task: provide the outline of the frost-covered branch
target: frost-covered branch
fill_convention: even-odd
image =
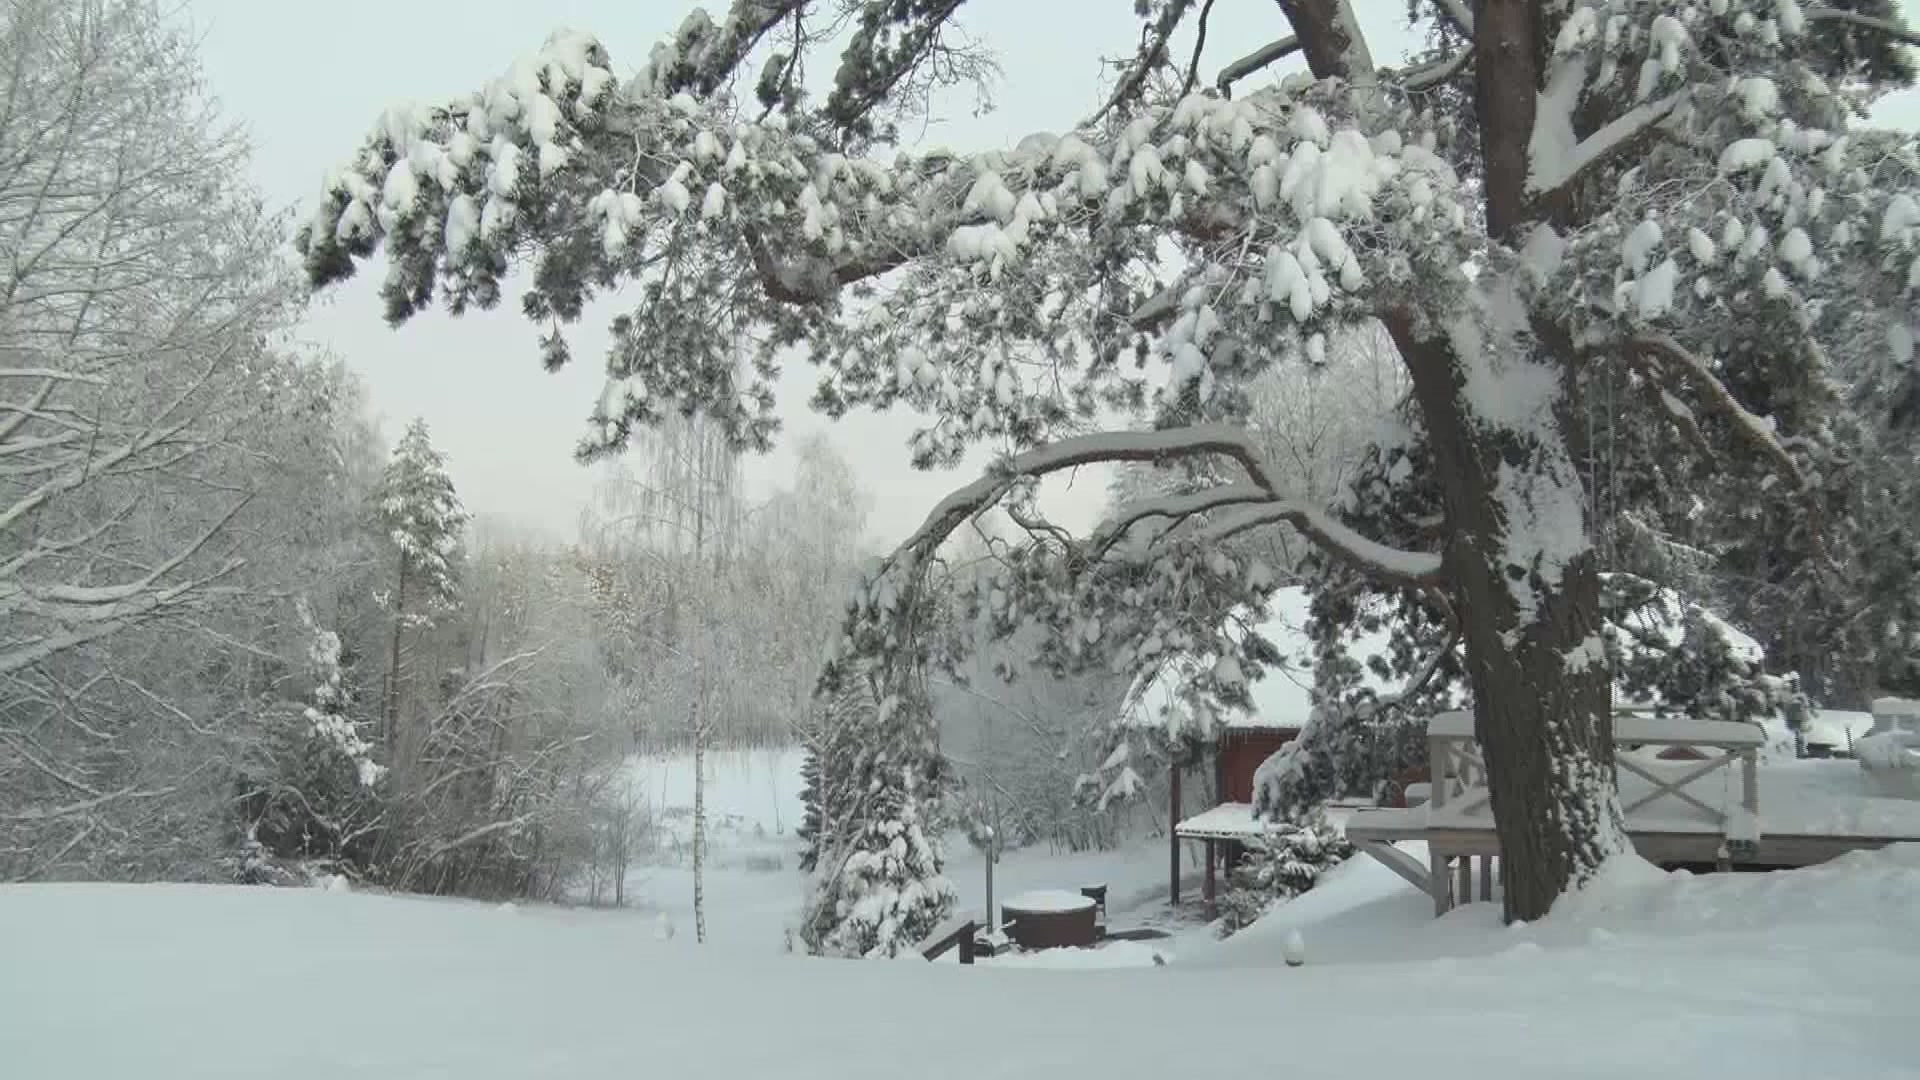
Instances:
[[[1267,505],[1251,505],[1239,507],[1206,526],[1199,534],[1203,542],[1223,541],[1257,528],[1283,523],[1294,527],[1330,556],[1385,584],[1415,586],[1437,582],[1444,562],[1439,553],[1403,550],[1376,542],[1343,523],[1321,508],[1279,499]]]
[[[1166,519],[1168,523],[1163,532],[1169,531],[1195,515],[1235,505],[1268,501],[1272,496],[1265,488],[1253,484],[1237,483],[1207,488],[1196,492],[1141,500],[1124,507],[1111,519],[1100,526],[1093,539],[1093,558],[1099,558],[1114,544],[1123,539],[1134,526],[1150,519]]]
[[[1548,143],[1535,141],[1527,183],[1529,193],[1549,198],[1569,188],[1589,171],[1632,150],[1640,140],[1691,97],[1691,89],[1683,89],[1637,106],[1618,116],[1584,139],[1561,152],[1547,149]],[[1535,122],[1537,132],[1541,123],[1565,124],[1566,117],[1550,118],[1544,116]]]
[[[1419,582],[1431,579],[1439,571],[1439,555],[1401,551],[1370,541],[1322,510],[1282,498],[1263,459],[1243,430],[1224,424],[1148,432],[1108,433],[1072,438],[1009,459],[986,476],[948,495],[900,547],[901,553],[913,552],[915,562],[926,558],[962,523],[995,504],[1015,483],[1090,464],[1156,461],[1204,455],[1223,456],[1236,462],[1248,473],[1251,483],[1143,503],[1126,511],[1123,518],[1103,530],[1099,550],[1105,552],[1130,526],[1154,517],[1186,518],[1206,510],[1242,504],[1241,514],[1209,529],[1220,538],[1265,524],[1289,523],[1334,555],[1390,580]]]
[[[687,15],[672,40],[657,45],[641,78],[655,85],[665,95],[686,91],[702,97],[713,93],[732,77],[762,37],[795,11],[805,6],[803,0],[733,0],[724,19],[717,27],[704,9],[696,8]]]
[[[1474,54],[1472,48],[1461,48],[1448,57],[1413,69],[1397,77],[1396,82],[1405,90],[1417,92],[1431,89],[1450,80],[1472,62]]]
[[[896,558],[905,554],[914,566],[926,561],[957,527],[993,506],[1018,483],[1086,465],[1128,462],[1151,462],[1198,455],[1228,456],[1245,467],[1262,493],[1274,490],[1253,447],[1239,430],[1224,424],[1146,432],[1105,433],[1069,438],[1008,459],[992,468],[985,476],[951,493],[935,506],[924,521],[897,549]]]
[[[1778,472],[1797,488],[1805,487],[1806,479],[1798,464],[1779,439],[1774,421],[1748,411],[1714,372],[1707,362],[1665,334],[1637,335],[1628,345],[1638,353],[1650,353],[1660,358],[1662,373],[1671,365],[1677,368],[1678,377],[1661,380],[1673,390],[1682,384],[1694,387],[1713,409],[1727,420],[1738,434],[1771,462]]]
[[[1294,35],[1289,35],[1270,42],[1265,45],[1225,66],[1216,77],[1214,85],[1223,94],[1230,93],[1233,84],[1300,50],[1300,39]]]

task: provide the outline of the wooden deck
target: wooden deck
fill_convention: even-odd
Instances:
[[[1625,715],[1615,719],[1615,758],[1630,840],[1641,856],[1661,866],[1702,865],[1773,869],[1805,866],[1895,842],[1920,841],[1920,801],[1876,798],[1865,790],[1856,764],[1845,761],[1797,761],[1763,769],[1758,760],[1765,736],[1758,726]],[[1499,875],[1499,844],[1494,832],[1483,762],[1473,738],[1471,714],[1453,713],[1437,716],[1428,727],[1433,796],[1427,805],[1404,809],[1374,809],[1355,812],[1346,823],[1346,835],[1356,846],[1434,898],[1436,915],[1476,898],[1492,900]],[[1658,750],[1686,746],[1702,756],[1697,760],[1661,760]],[[1411,841],[1427,845],[1426,863],[1393,844]]]

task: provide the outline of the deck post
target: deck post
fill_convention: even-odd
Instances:
[[[1446,805],[1449,786],[1446,773],[1449,762],[1448,744],[1446,739],[1428,736],[1430,790],[1427,805],[1429,823],[1433,813]],[[1446,855],[1429,842],[1429,885],[1434,903],[1436,918],[1449,911],[1451,883]]]
[[[1211,921],[1217,917],[1216,902],[1216,841],[1210,837],[1204,841],[1206,864],[1203,888],[1207,920]]]
[[[1492,866],[1492,856],[1478,856],[1479,865],[1480,897],[1481,901],[1491,901],[1493,897]]]
[[[1180,902],[1180,840],[1176,830],[1179,821],[1182,801],[1181,790],[1181,768],[1176,760],[1170,764],[1169,789],[1170,793],[1169,814],[1170,878],[1170,905],[1177,907]]]
[[[1473,856],[1463,853],[1459,858],[1456,870],[1457,882],[1455,893],[1460,904],[1472,903],[1474,897],[1472,870]]]
[[[1743,806],[1752,818],[1754,826],[1758,828],[1759,800],[1759,787],[1757,775],[1757,749],[1747,749],[1742,756]]]
[[[975,944],[976,926],[970,921],[963,928],[961,936],[958,942],[958,960],[961,965],[972,965],[975,960]]]

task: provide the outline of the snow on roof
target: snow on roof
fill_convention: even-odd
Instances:
[[[1252,804],[1228,801],[1178,823],[1175,830],[1178,837],[1192,839],[1239,839],[1272,833],[1288,827],[1270,820],[1255,817]]]
[[[1844,748],[1865,735],[1873,726],[1874,720],[1871,713],[1843,710],[1819,709],[1811,711],[1804,734],[1808,743]]]

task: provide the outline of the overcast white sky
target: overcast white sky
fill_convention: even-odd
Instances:
[[[208,80],[229,116],[247,125],[254,145],[256,177],[271,204],[309,211],[327,171],[348,157],[384,107],[405,100],[436,101],[475,91],[560,26],[592,31],[602,40],[623,78],[696,5],[682,0],[333,0],[324,4],[278,0],[189,0]],[[318,300],[307,320],[304,335],[344,356],[366,381],[390,439],[412,415],[425,416],[468,506],[477,513],[505,516],[563,538],[570,537],[593,478],[571,455],[601,382],[604,327],[620,301],[602,302],[572,331],[575,363],[552,376],[538,366],[535,329],[519,316],[516,302],[456,320],[432,311],[394,332],[381,319],[376,270]],[[971,92],[952,95],[940,105],[923,141],[971,150],[1011,145],[1028,132],[1066,130],[1097,106],[1101,58],[1131,52],[1138,26],[1120,0],[970,0],[961,26],[996,50],[1005,71],[993,91],[997,109],[976,116]],[[789,370],[782,393],[788,440],[806,430],[825,430],[852,462],[875,499],[873,540],[899,540],[954,485],[975,475],[988,456],[978,453],[960,473],[918,474],[905,463],[911,417],[859,414],[834,424],[806,409],[813,369],[801,364]],[[1286,30],[1272,0],[1216,0],[1202,77]],[[1405,0],[1354,0],[1377,60],[1390,63],[1415,41],[1404,25]],[[1060,485],[1048,505],[1077,524],[1091,523],[1104,496],[1104,476],[1086,475]],[[748,464],[750,480],[763,488],[782,478],[789,464],[779,452]],[[1909,92],[1882,110],[1884,121],[1910,126],[1920,111],[1920,95]],[[707,0],[717,17],[727,0]]]

